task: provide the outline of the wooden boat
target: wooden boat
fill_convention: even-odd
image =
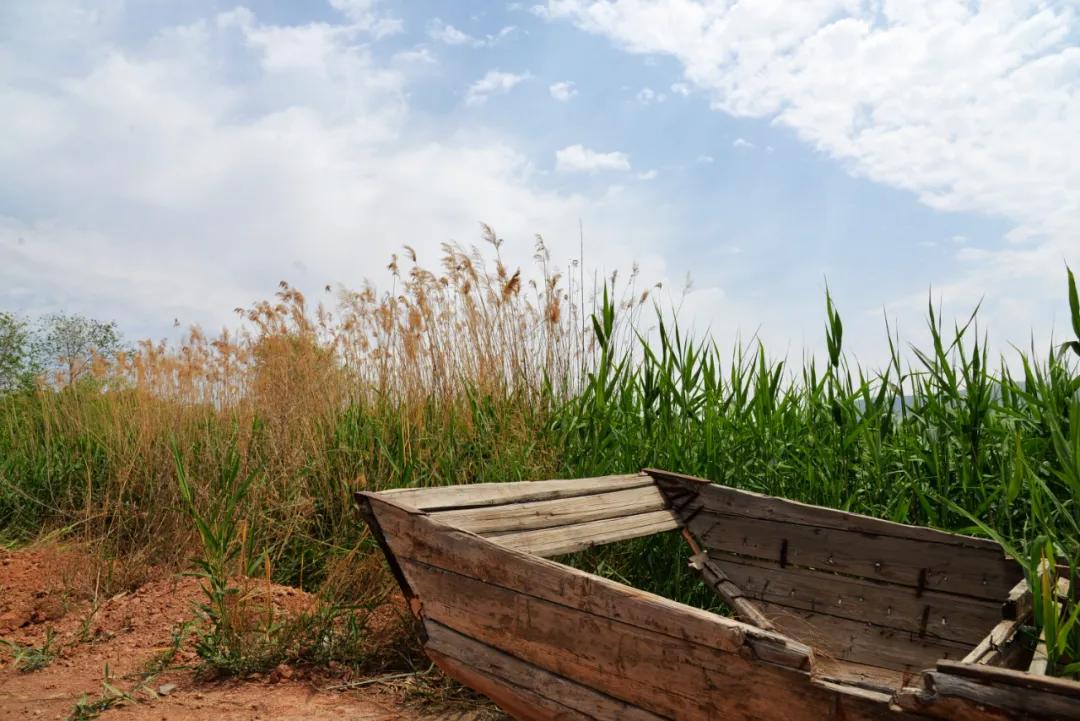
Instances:
[[[1012,719],[1080,719],[1080,683],[1046,676],[1021,629],[1031,608],[1021,569],[993,542],[763,496],[664,471],[647,470],[639,474],[569,480],[484,484],[356,494],[362,510],[415,614],[423,621],[426,652],[447,674],[490,698],[516,719],[733,719],[794,721],[933,718],[972,721]],[[691,563],[740,618],[723,618],[547,559],[603,544],[672,531],[682,532],[693,552]]]

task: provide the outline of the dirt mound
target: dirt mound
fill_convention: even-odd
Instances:
[[[277,721],[334,719],[379,720],[386,719],[493,718],[491,709],[478,704],[475,714],[466,709],[429,714],[403,704],[401,688],[375,683],[361,685],[336,676],[344,672],[336,668],[296,669],[286,666],[239,681],[202,681],[195,674],[197,661],[190,622],[194,620],[194,604],[204,597],[198,579],[168,573],[105,598],[94,594],[94,585],[86,582],[92,560],[75,551],[43,548],[0,553],[0,713],[0,719],[165,719],[192,720],[273,719]],[[313,598],[301,590],[269,584],[263,592],[273,598],[274,613],[294,614],[311,607]]]

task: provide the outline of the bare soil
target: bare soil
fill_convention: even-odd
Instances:
[[[260,719],[278,721],[348,719],[360,721],[500,718],[484,703],[436,707],[419,705],[408,676],[388,674],[371,679],[355,679],[345,668],[280,668],[242,680],[211,681],[199,678],[192,633],[184,634],[168,669],[147,679],[146,668],[173,646],[176,629],[195,617],[193,605],[203,595],[197,579],[174,574],[131,581],[130,588],[101,597],[101,574],[85,555],[52,547],[0,552],[0,638],[8,643],[0,644],[0,719],[94,719],[93,703],[123,692],[128,698],[103,706],[96,718],[182,721]],[[16,652],[8,644],[40,648],[51,630],[56,655],[41,670],[23,671],[16,668]],[[274,586],[274,606],[304,607],[311,598],[298,589]]]

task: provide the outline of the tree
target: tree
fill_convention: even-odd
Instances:
[[[34,356],[45,368],[57,371],[61,384],[71,386],[90,370],[95,356],[113,357],[125,349],[122,337],[115,322],[104,322],[76,314],[71,315],[60,313],[45,316],[40,321],[34,344]]]
[[[32,353],[32,335],[28,322],[22,318],[13,314],[0,311],[0,395],[32,386],[36,370]]]

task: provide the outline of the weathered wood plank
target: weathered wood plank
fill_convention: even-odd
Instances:
[[[776,562],[713,552],[709,556],[749,598],[797,609],[822,612],[857,621],[867,621],[878,625],[941,639],[971,644],[979,642],[1000,617],[1000,603],[926,590],[921,595],[915,590],[880,581],[794,567],[781,568]]]
[[[479,670],[469,664],[432,649],[427,649],[428,655],[443,672],[460,683],[484,695],[517,721],[590,721],[595,718],[574,709],[567,708],[537,693],[534,687],[527,687],[512,683],[491,674]]]
[[[1009,620],[1022,620],[1032,613],[1031,605],[1032,601],[1031,592],[1026,579],[1021,579],[1010,591],[1002,606],[1002,619]]]
[[[849,686],[891,693],[901,689],[913,675],[912,673],[852,662],[820,655],[816,655],[814,664],[813,678]]]
[[[681,526],[669,510],[656,511],[565,526],[502,534],[490,534],[488,538],[504,546],[543,557],[572,553],[608,543],[642,537],[677,529]]]
[[[1012,641],[1021,626],[1020,620],[1001,620],[962,660],[963,663],[983,664],[996,665],[1002,657],[1004,648]]]
[[[553,673],[576,681],[625,702],[671,718],[704,718],[755,719],[781,717],[795,721],[826,719],[837,704],[864,704],[867,700],[857,695],[848,700],[837,692],[814,685],[807,674],[752,661],[739,654],[725,653],[692,642],[680,641],[616,621],[583,614],[574,609],[484,583],[437,568],[406,560],[401,563],[411,583],[424,599],[424,617]],[[887,709],[874,705],[872,718],[886,718]],[[842,718],[865,718],[854,714]]]
[[[444,658],[456,660],[468,668],[519,689],[529,689],[543,700],[533,699],[545,706],[554,704],[553,713],[580,714],[582,718],[639,721],[662,721],[662,717],[618,700],[538,667],[459,633],[434,621],[428,620],[425,624],[427,635],[426,649],[429,654],[433,652]]]
[[[522,591],[547,600],[568,605],[590,614],[613,619],[682,640],[694,639],[703,645],[731,652],[738,651],[750,637],[752,644],[788,649],[788,640],[778,634],[768,634],[741,623],[575,569],[495,544],[473,534],[443,525],[424,515],[414,512],[376,494],[363,494],[382,528],[389,547],[395,558],[407,558],[454,571],[491,584]],[[791,663],[798,667],[809,668],[810,648],[794,644],[795,651]]]
[[[585,496],[436,512],[430,514],[436,521],[482,535],[547,528],[581,523],[663,510],[666,503],[655,485],[650,485]]]
[[[413,489],[396,489],[379,492],[381,496],[417,509],[429,511],[471,507],[477,507],[574,497],[652,485],[652,478],[643,474],[627,474],[579,479],[564,479],[499,483],[485,483]]]
[[[1048,689],[1039,689],[988,678],[984,675],[967,675],[932,669],[923,676],[927,691],[921,694],[902,694],[897,700],[902,708],[924,714],[952,720],[1017,719],[1032,719],[1060,721],[1080,718],[1080,698],[1071,693],[1057,693]],[[977,669],[1001,672],[1006,670],[983,665],[955,664],[954,666],[969,666]],[[1076,689],[1080,691],[1080,684],[1071,683]]]
[[[947,660],[938,662],[936,666],[939,671],[990,683],[1012,686],[1058,695],[1080,700],[1080,682],[1044,675],[1035,675],[1016,670],[991,666],[971,664]]]
[[[805,611],[763,602],[762,609],[778,629],[828,655],[844,660],[901,671],[914,672],[930,667],[943,658],[962,658],[972,646],[938,639],[919,638],[917,634],[829,615],[824,613]]]
[[[930,528],[908,525],[863,515],[836,510],[723,486],[701,478],[650,468],[642,471],[656,479],[661,490],[666,496],[679,495],[679,490],[698,494],[698,501],[706,508],[721,513],[816,527],[861,532],[874,535],[941,544],[956,548],[974,549],[996,556],[1005,555],[999,545],[991,540],[951,533]]]
[[[930,589],[1001,602],[1022,575],[1019,565],[1002,555],[979,553],[971,557],[944,544],[926,543],[861,532],[809,526],[703,511],[689,521],[689,528],[710,552],[717,551],[773,561],[782,567],[797,566],[885,581],[919,590]]]

